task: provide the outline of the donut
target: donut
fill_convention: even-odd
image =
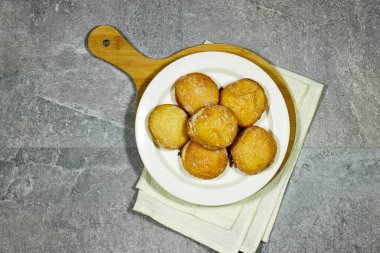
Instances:
[[[234,142],[231,147],[231,154],[233,161],[234,165],[241,171],[247,174],[256,174],[262,171],[270,166],[274,160],[277,152],[277,145],[275,140],[272,134],[264,129],[260,127],[256,126],[249,126],[239,133],[239,134]]]
[[[251,125],[257,121],[265,110],[267,106],[268,102],[266,95],[262,87],[256,82],[248,78],[244,78],[230,84],[222,89],[220,96],[220,104],[230,109],[235,115],[238,121],[238,125],[242,127],[246,127]]]
[[[182,163],[185,170],[192,175],[199,178],[206,179],[211,179],[215,178],[224,172],[227,166],[228,162],[228,157],[226,149],[224,148],[216,150],[212,150],[206,149],[202,146],[195,142],[190,140],[183,148],[181,152]]]
[[[196,111],[205,106],[218,104],[219,100],[219,93],[218,88],[214,81],[208,76],[204,74],[198,73],[190,73],[178,79],[175,83],[175,94],[176,100],[179,106],[186,111],[189,115],[193,115]]]
[[[237,134],[238,127],[236,118],[232,112],[227,108],[223,106],[219,105],[210,106],[204,107],[199,110],[192,116],[188,122],[187,127],[187,132],[190,137],[196,142],[206,148],[212,150],[223,148],[231,145]]]
[[[176,105],[167,104],[156,106],[150,114],[148,120],[148,127],[151,135],[153,139],[157,146],[168,149],[177,149],[182,147],[185,145],[189,138],[186,131],[186,126],[188,119],[186,112]]]

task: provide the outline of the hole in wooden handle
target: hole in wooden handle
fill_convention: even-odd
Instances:
[[[103,44],[106,48],[107,47],[110,45],[110,41],[108,39],[104,39],[106,40],[103,40]]]

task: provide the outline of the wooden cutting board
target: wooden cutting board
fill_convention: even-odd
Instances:
[[[266,61],[261,57],[249,50],[237,46],[225,44],[207,44],[195,46],[185,49],[166,58],[158,59],[154,59],[144,56],[133,47],[117,29],[111,26],[102,25],[96,27],[89,32],[86,39],[86,44],[87,48],[92,55],[111,64],[120,69],[130,76],[136,87],[137,93],[137,103],[138,103],[146,88],[154,77],[159,72],[167,65],[178,59],[188,55],[201,52],[214,51],[224,52],[234,54],[250,60],[261,68],[271,77],[278,87],[282,94],[285,100],[289,115],[290,123],[290,134],[288,148],[284,159],[276,175],[281,171],[289,156],[294,143],[296,131],[296,118],[295,109],[292,97],[286,83],[279,73]]]

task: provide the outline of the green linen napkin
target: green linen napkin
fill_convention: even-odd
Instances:
[[[281,68],[276,68],[286,81],[292,94],[295,103],[297,118],[297,132],[293,150],[286,164],[281,172],[271,183],[255,194],[239,202],[233,204],[217,207],[200,206],[183,201],[169,194],[156,183],[145,169],[137,185],[139,190],[134,210],[143,214],[147,215],[166,226],[187,236],[220,252],[236,252],[240,250],[247,253],[256,251],[260,241],[267,242],[278,212],[286,187],[300,152],[304,140],[322,92],[323,85],[314,81]]]

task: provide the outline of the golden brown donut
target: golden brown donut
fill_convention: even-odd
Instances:
[[[239,126],[245,127],[251,125],[259,119],[266,108],[268,103],[267,98],[263,89],[258,83],[248,78],[244,78],[228,85],[229,86],[224,87],[220,95],[220,104],[229,108],[235,115],[238,121]]]
[[[218,88],[214,81],[208,76],[204,74],[200,73],[190,73],[178,79],[175,84],[175,94],[178,105],[191,115],[192,115],[200,108],[205,106],[218,104],[219,100],[219,93]]]
[[[188,118],[186,112],[176,105],[167,104],[163,104],[158,106],[150,113],[148,121],[148,127],[151,134],[155,143],[160,147],[171,149],[175,149],[180,148],[185,145],[189,138],[186,132],[186,126]]]
[[[195,142],[190,140],[183,148],[181,152],[181,155],[183,166],[187,172],[196,177],[206,179],[212,179],[218,176],[223,173],[228,163],[228,157],[227,152],[225,148],[217,150],[210,150],[206,149],[200,145]]]
[[[247,174],[255,174],[260,172],[269,167],[273,162],[277,152],[277,145],[273,135],[269,132],[260,127],[256,126],[250,126],[245,129],[240,133],[234,142],[231,148],[231,153],[233,160],[234,164],[238,169]]]
[[[187,131],[190,137],[196,142],[204,147],[208,149],[214,150],[226,147],[231,145],[236,136],[238,128],[236,117],[234,115],[229,109],[223,106],[219,105],[215,105],[202,108],[193,115],[188,122]]]

